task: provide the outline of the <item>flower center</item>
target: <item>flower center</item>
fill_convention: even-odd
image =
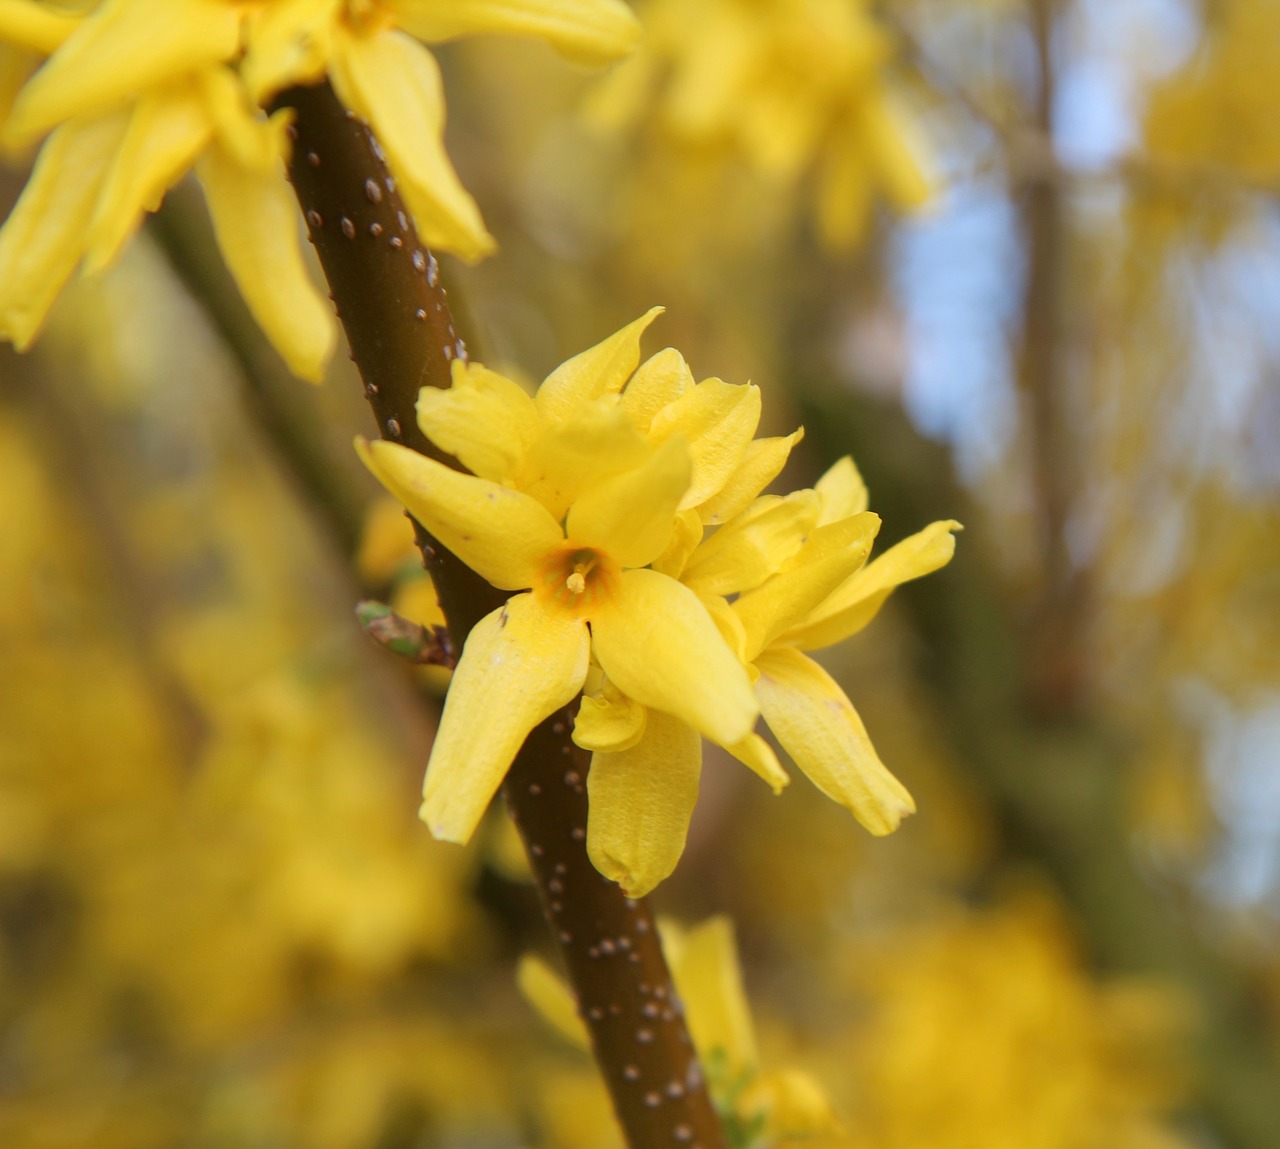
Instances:
[[[575,613],[588,608],[611,590],[616,570],[606,555],[595,549],[570,544],[550,554],[543,567],[542,587],[544,592],[563,606]]]

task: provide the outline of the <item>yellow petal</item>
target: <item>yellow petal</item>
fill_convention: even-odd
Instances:
[[[121,111],[97,118],[81,118],[56,130],[42,147],[33,172],[17,204],[0,231],[0,334],[22,350],[32,342],[57,296],[81,258],[99,187],[127,129],[128,117]]]
[[[572,541],[589,545],[607,553],[621,567],[643,567],[659,555],[668,544],[674,528],[677,506],[688,488],[692,469],[687,448],[682,439],[673,438],[652,454],[645,463],[606,480],[584,491],[569,511],[566,523],[566,536]]]
[[[4,135],[16,143],[31,141],[72,116],[98,110],[129,95],[203,67],[232,58],[239,48],[240,6],[221,0],[167,0],[160,4],[139,0],[105,0],[76,30],[29,83],[16,102]]]
[[[645,730],[648,712],[646,708],[620,692],[610,682],[599,694],[584,694],[575,722],[573,737],[576,744],[585,749],[600,752],[615,752],[629,749],[639,742]]]
[[[927,147],[915,122],[901,105],[885,89],[878,96],[874,93],[859,105],[862,140],[869,164],[876,173],[879,185],[890,202],[901,211],[922,207],[933,196],[933,181],[926,168]]]
[[[726,1059],[729,1079],[751,1075],[759,1065],[755,1036],[743,982],[732,922],[727,916],[718,915],[683,934],[670,957],[673,977],[680,997],[686,1003],[687,1019],[695,1047],[704,1061],[718,1051]]]
[[[640,465],[650,456],[652,450],[614,400],[598,400],[579,408],[568,421],[545,424],[528,449],[514,485],[540,501],[558,521],[563,519],[568,509],[581,495],[609,477]]]
[[[663,552],[650,563],[653,569],[675,578],[679,578],[689,557],[703,539],[703,524],[696,510],[678,511],[672,536]]]
[[[451,682],[427,771],[420,815],[436,838],[463,844],[469,839],[530,730],[577,695],[586,676],[590,641],[585,623],[562,612],[544,610],[533,595],[523,593],[480,621],[468,637]]]
[[[418,43],[393,29],[370,35],[356,35],[340,25],[335,33],[334,54],[330,64],[330,78],[343,105],[368,122],[384,148],[388,163],[423,241],[434,248],[451,251],[472,262],[491,252],[495,246],[483,223],[478,207],[462,186],[443,147],[444,98],[439,68],[431,54]]]
[[[726,522],[748,507],[783,469],[795,444],[803,438],[803,427],[787,436],[756,439],[749,443],[740,462],[720,489],[697,508],[704,523],[712,525]]]
[[[648,569],[622,571],[613,597],[603,600],[591,615],[594,650],[601,667],[621,691],[648,707],[674,714],[722,745],[738,742],[751,731],[757,712],[747,673],[721,637],[708,612],[692,591],[670,578]]]
[[[667,348],[652,356],[637,368],[627,384],[622,396],[623,407],[641,432],[647,433],[657,412],[694,387],[694,379],[682,355],[673,348]]]
[[[820,649],[843,640],[860,631],[872,620],[894,589],[903,583],[933,572],[946,565],[954,554],[955,542],[953,532],[963,528],[957,521],[937,521],[895,545],[854,574],[805,618],[782,635],[781,641],[804,650]]]
[[[865,512],[868,506],[868,492],[861,475],[851,457],[844,456],[829,468],[814,486],[823,502],[818,525],[822,525]]]
[[[195,79],[201,91],[209,119],[215,125],[215,137],[226,153],[240,165],[255,169],[272,169],[286,161],[290,153],[288,130],[294,113],[292,109],[280,109],[267,118],[251,100],[237,75],[228,68],[205,69]]]
[[[221,146],[211,147],[203,154],[198,166],[219,248],[251,312],[296,376],[318,382],[336,343],[336,328],[331,308],[315,287],[303,262],[298,205],[279,161],[267,169],[248,167],[236,162]]]
[[[533,586],[539,565],[549,551],[563,543],[563,532],[542,506],[529,496],[478,477],[463,474],[401,445],[385,441],[370,442],[357,437],[356,449],[365,465],[392,495],[399,499],[424,528],[486,580],[500,589],[517,590]]]
[[[693,482],[682,503],[683,508],[695,507],[721,490],[740,464],[758,425],[761,406],[759,389],[753,385],[732,385],[715,378],[700,382],[690,391],[658,412],[654,418],[649,433],[650,441],[657,444],[678,433],[688,441],[693,462]]]
[[[0,41],[20,48],[47,56],[55,52],[70,36],[81,22],[81,17],[67,13],[52,11],[45,4],[24,0],[0,0]]]
[[[823,1135],[840,1134],[843,1130],[822,1087],[809,1075],[799,1070],[785,1069],[763,1073],[744,1091],[739,1106],[739,1113],[764,1113],[764,1127],[771,1141],[807,1138]]]
[[[241,74],[248,89],[256,101],[263,103],[274,93],[291,84],[315,83],[324,77],[333,49],[334,30],[342,10],[342,0],[275,0],[251,12],[246,25],[246,53],[241,68]]]
[[[456,458],[474,474],[500,483],[510,480],[520,469],[527,452],[538,431],[538,414],[532,398],[517,384],[482,366],[455,359],[452,364],[452,388],[422,387],[416,406],[418,425],[435,445]]]
[[[165,193],[183,176],[209,141],[213,130],[198,89],[190,84],[167,85],[149,92],[136,103],[124,138],[100,196],[89,231],[85,272],[97,272],[110,264],[138,226],[144,213],[157,209]]]
[[[856,137],[849,134],[857,131],[856,127],[846,127],[844,133],[836,138],[826,150],[817,175],[816,192],[816,210],[818,231],[823,247],[837,253],[846,253],[855,250],[865,238],[872,219],[874,204],[873,174],[870,169],[867,156]]]
[[[699,599],[711,617],[723,639],[739,660],[743,662],[750,678],[755,674],[754,668],[746,660],[747,635],[741,620],[725,598],[720,596],[700,594]]]
[[[701,745],[698,733],[674,716],[656,711],[649,713],[643,737],[632,748],[616,753],[594,755],[587,780],[589,807],[586,845],[591,861],[604,876],[618,883],[629,897],[645,896],[673,871],[682,853],[692,810],[696,802],[701,764]]]
[[[436,0],[388,0],[400,26],[421,39],[437,42],[473,34],[527,35],[541,37],[571,58],[588,63],[606,63],[630,51],[640,39],[640,26],[633,13],[621,0],[450,0],[445,5]]]
[[[747,634],[747,658],[751,660],[781,634],[800,623],[865,561],[880,525],[879,517],[868,511],[850,518],[815,529],[805,544],[789,561],[786,567],[757,588],[744,594],[733,603],[733,608],[743,623]]]
[[[760,736],[753,733],[743,740],[730,746],[725,747],[733,756],[746,765],[769,785],[775,794],[780,794],[782,790],[791,780],[779,762],[777,756],[770,745]]]
[[[902,818],[916,809],[908,792],[880,761],[860,719],[846,695],[825,670],[799,651],[784,647],[767,651],[755,662],[761,674],[755,686],[765,720],[785,750],[825,795],[850,810],[861,824],[875,835],[886,835],[897,828]]]
[[[574,997],[564,980],[556,974],[546,962],[533,954],[525,954],[519,959],[516,976],[517,986],[521,994],[560,1035],[577,1048],[586,1051],[591,1047],[588,1032],[579,1015]]]
[[[730,595],[754,589],[779,570],[796,552],[817,521],[820,505],[819,495],[813,490],[802,490],[785,497],[763,496],[748,510],[720,528],[700,545],[690,557],[680,580],[702,594]]]
[[[620,391],[638,365],[640,339],[644,331],[664,309],[657,306],[603,341],[561,364],[543,382],[536,395],[538,409],[543,416],[552,420],[570,420],[583,405]]]
[[[757,32],[746,19],[731,18],[718,21],[700,37],[689,37],[684,53],[683,65],[672,78],[666,97],[666,118],[677,132],[685,136],[700,137],[715,133],[733,120],[740,105],[743,91],[753,85],[752,70],[759,66],[761,48]]]

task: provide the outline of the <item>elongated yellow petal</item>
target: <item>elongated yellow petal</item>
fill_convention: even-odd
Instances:
[[[666,548],[650,565],[656,570],[675,578],[679,578],[688,559],[703,538],[703,529],[702,522],[696,510],[684,510],[678,512],[672,536]]]
[[[829,468],[815,485],[822,502],[819,526],[865,512],[868,507],[868,492],[861,475],[851,457],[844,456]]]
[[[336,342],[336,327],[331,308],[312,282],[302,257],[299,211],[279,161],[267,168],[248,167],[236,162],[223,148],[214,145],[202,155],[198,168],[220,250],[251,312],[291,369],[298,377],[319,382]]]
[[[739,660],[743,662],[750,678],[756,673],[753,666],[746,661],[746,651],[747,637],[742,621],[726,599],[720,596],[700,594],[699,599],[711,617],[723,639]]]
[[[861,135],[869,166],[875,171],[880,186],[891,203],[900,210],[919,208],[930,200],[934,191],[934,182],[926,166],[927,147],[914,120],[887,91],[872,92],[859,106]]]
[[[779,794],[791,780],[779,762],[777,756],[772,748],[762,737],[753,733],[743,740],[725,748],[737,759],[747,766],[770,786],[775,794]]]
[[[819,236],[824,248],[837,253],[847,253],[859,247],[864,240],[871,222],[875,199],[874,176],[865,151],[856,135],[858,127],[846,125],[826,149],[816,175],[816,213]]]
[[[614,400],[589,401],[564,422],[545,423],[527,452],[515,485],[541,502],[559,522],[563,519],[568,509],[582,494],[610,477],[642,464],[651,455],[651,448]]]
[[[897,828],[902,818],[916,810],[909,793],[881,762],[858,715],[839,685],[816,663],[795,649],[783,647],[767,651],[755,662],[761,674],[755,686],[765,720],[786,751],[824,794],[850,810],[862,825],[875,835],[886,835]]]
[[[455,359],[452,364],[452,388],[422,387],[416,406],[419,427],[438,447],[459,459],[474,474],[498,482],[508,481],[521,469],[527,450],[538,434],[538,414],[532,398],[516,383],[482,366]]]
[[[738,112],[744,88],[751,87],[751,72],[760,59],[761,47],[757,34],[748,21],[740,19],[719,20],[701,36],[691,37],[684,55],[684,66],[673,76],[665,100],[666,119],[676,132],[687,137],[697,138],[712,135],[731,122]]]
[[[660,443],[674,434],[680,434],[688,441],[693,462],[693,481],[681,507],[695,507],[721,490],[740,464],[758,425],[761,406],[759,389],[752,384],[734,385],[712,378],[699,383],[695,388],[664,408],[654,417],[649,434],[651,442]]]
[[[686,444],[680,438],[673,438],[652,454],[644,464],[608,479],[583,493],[568,512],[566,534],[571,541],[583,543],[606,552],[622,567],[645,567],[665,549],[674,529],[677,506],[688,488],[691,475],[691,465]]]
[[[6,138],[18,144],[33,140],[58,124],[81,113],[98,110],[129,95],[203,67],[232,58],[239,48],[240,6],[221,0],[166,0],[161,4],[142,0],[105,0],[74,32],[21,92],[5,130]]]
[[[627,384],[622,396],[623,407],[641,432],[647,433],[657,412],[694,387],[695,381],[682,355],[673,348],[667,348],[652,356],[637,368]]]
[[[79,262],[99,187],[127,129],[127,116],[121,111],[97,118],[77,120],[58,129],[47,139],[19,201],[0,231],[0,336],[10,340],[22,351],[32,342],[57,296]]]
[[[589,1034],[578,1013],[573,994],[562,978],[557,975],[545,961],[533,954],[524,954],[519,961],[516,974],[517,986],[523,996],[558,1033],[574,1046],[585,1051],[590,1047]]]
[[[563,531],[536,500],[485,479],[463,474],[401,445],[384,441],[369,442],[357,437],[356,449],[365,465],[432,535],[494,586],[507,590],[526,589],[534,584],[538,568],[548,552],[563,543]]]
[[[422,241],[435,248],[451,251],[472,262],[494,250],[494,242],[484,226],[478,207],[462,186],[443,147],[444,99],[438,64],[423,46],[392,29],[371,35],[355,35],[340,25],[336,31],[329,75],[342,103],[370,124],[385,149],[388,165],[399,182],[399,190],[414,217]]]
[[[673,871],[683,850],[689,822],[697,798],[701,761],[701,744],[698,734],[680,719],[654,710],[649,714],[643,737],[632,748],[613,754],[594,754],[587,781],[589,808],[586,845],[591,861],[604,876],[618,883],[629,897],[645,896]]]
[[[727,916],[719,915],[683,933],[671,956],[672,973],[680,998],[687,1003],[687,1019],[695,1047],[704,1060],[719,1051],[727,1062],[727,1069],[731,1079],[751,1074],[759,1066],[756,1041],[737,951],[732,921]]]
[[[51,10],[44,4],[26,0],[0,0],[0,41],[20,48],[47,56],[61,47],[79,25],[81,18],[75,15]]]
[[[573,737],[576,744],[585,749],[600,752],[615,752],[629,749],[638,743],[645,730],[648,712],[646,708],[620,692],[611,684],[606,684],[605,689],[596,695],[584,695],[575,721]]]
[[[316,82],[323,77],[333,50],[334,30],[342,10],[342,0],[275,0],[251,12],[246,25],[246,53],[240,72],[249,91],[258,102],[265,102],[269,96],[291,84]]]
[[[288,130],[293,114],[292,109],[281,109],[264,118],[262,111],[250,101],[238,76],[227,67],[204,69],[194,79],[201,91],[209,119],[213,123],[217,142],[232,160],[243,166],[256,169],[273,168],[286,161],[290,152]]]
[[[451,683],[427,771],[420,815],[436,838],[463,844],[469,839],[530,729],[571,701],[581,688],[587,672],[590,641],[585,623],[562,612],[544,610],[533,595],[523,593],[481,620],[469,635]]]
[[[816,606],[864,563],[880,525],[879,517],[869,512],[815,529],[805,544],[789,561],[786,567],[757,588],[739,597],[732,605],[744,625],[747,637],[747,657],[750,661],[781,634],[803,621]]]
[[[598,604],[591,616],[594,650],[602,669],[623,693],[652,708],[674,714],[722,745],[735,743],[750,733],[758,711],[746,672],[724,641],[697,595],[671,578],[648,569],[622,571],[614,595]]]
[[[719,529],[701,544],[687,562],[680,580],[699,593],[725,595],[749,591],[777,572],[797,551],[819,516],[820,498],[814,490],[802,490],[785,497],[763,496],[747,511]]]
[[[756,439],[749,443],[740,462],[720,489],[697,508],[704,523],[711,525],[723,523],[736,516],[752,503],[785,466],[792,449],[804,436],[803,427],[787,436]]]
[[[544,38],[564,54],[586,63],[606,63],[630,51],[640,39],[640,25],[629,8],[618,0],[451,0],[445,5],[436,0],[389,0],[389,5],[403,28],[422,39],[437,42],[472,34],[530,35]]]
[[[536,395],[539,412],[550,420],[570,420],[585,404],[619,392],[638,365],[640,338],[647,327],[664,309],[656,306],[617,332],[560,365],[543,382]]]
[[[937,521],[897,544],[850,577],[807,616],[783,634],[779,640],[803,650],[820,649],[850,637],[868,625],[897,586],[935,571],[946,565],[954,554],[955,542],[953,532],[962,529],[958,521]]]
[[[135,231],[145,212],[156,210],[166,192],[183,176],[209,141],[213,130],[197,87],[184,83],[163,86],[142,97],[135,105],[127,131],[101,193],[89,230],[85,272],[97,272],[110,264]]]

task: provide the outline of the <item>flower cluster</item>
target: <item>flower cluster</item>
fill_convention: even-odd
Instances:
[[[531,728],[582,693],[573,739],[591,752],[587,848],[596,867],[637,897],[669,875],[681,854],[700,779],[701,735],[726,748],[779,791],[789,778],[769,745],[753,728],[761,715],[799,767],[874,834],[890,833],[914,807],[909,794],[881,763],[853,707],[834,679],[805,653],[855,633],[867,624],[896,585],[943,566],[953,553],[955,522],[938,522],[867,563],[880,518],[866,510],[866,490],[848,458],[835,465],[812,490],[763,496],[801,435],[754,439],[760,416],[760,389],[710,378],[696,383],[681,355],[669,348],[640,364],[639,340],[658,308],[554,370],[534,396],[484,366],[455,362],[450,390],[422,389],[417,416],[425,435],[474,473],[465,475],[396,443],[357,441],[368,468],[442,544],[511,598],[472,630],[457,666],[426,776],[422,814],[436,837],[466,842]]]
[[[474,202],[461,184],[443,148],[444,104],[439,67],[425,45],[472,33],[537,35],[576,58],[604,61],[625,53],[638,37],[638,25],[622,0],[226,0],[96,0],[67,12],[33,0],[5,0],[0,14],[0,144],[12,152],[45,140],[25,192],[0,234],[0,335],[22,348],[30,344],[62,287],[79,264],[89,273],[110,265],[143,217],[193,165],[205,190],[220,247],[252,311],[293,370],[304,378],[318,379],[336,340],[332,314],[304,269],[296,204],[283,177],[288,113],[261,110],[284,88],[329,79],[343,104],[373,127],[423,242],[474,260],[494,246]],[[34,70],[10,103],[4,94]]]
[[[777,188],[792,189],[804,180],[821,240],[837,252],[856,246],[864,235],[876,200],[883,197],[898,211],[919,208],[932,194],[920,131],[888,75],[893,43],[865,0],[646,0],[638,6],[646,31],[643,48],[607,79],[592,108],[592,118],[603,127],[620,128],[647,121],[675,143],[685,164],[690,147],[721,163],[730,162]]]

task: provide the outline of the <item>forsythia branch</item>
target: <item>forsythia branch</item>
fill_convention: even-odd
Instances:
[[[525,842],[544,903],[622,1128],[632,1149],[658,1145],[721,1147],[725,1139],[705,1086],[649,910],[599,874],[586,855],[586,778],[589,756],[573,744],[571,715],[561,710],[533,730],[509,774],[503,791]],[[414,410],[420,386],[449,386],[451,361],[466,354],[455,333],[434,257],[419,242],[369,129],[344,110],[328,86],[288,89],[276,102],[295,111],[291,178],[383,437],[456,466],[433,447],[417,426]],[[418,542],[440,597],[455,650],[460,648],[473,625],[503,602],[503,597],[417,526]]]

